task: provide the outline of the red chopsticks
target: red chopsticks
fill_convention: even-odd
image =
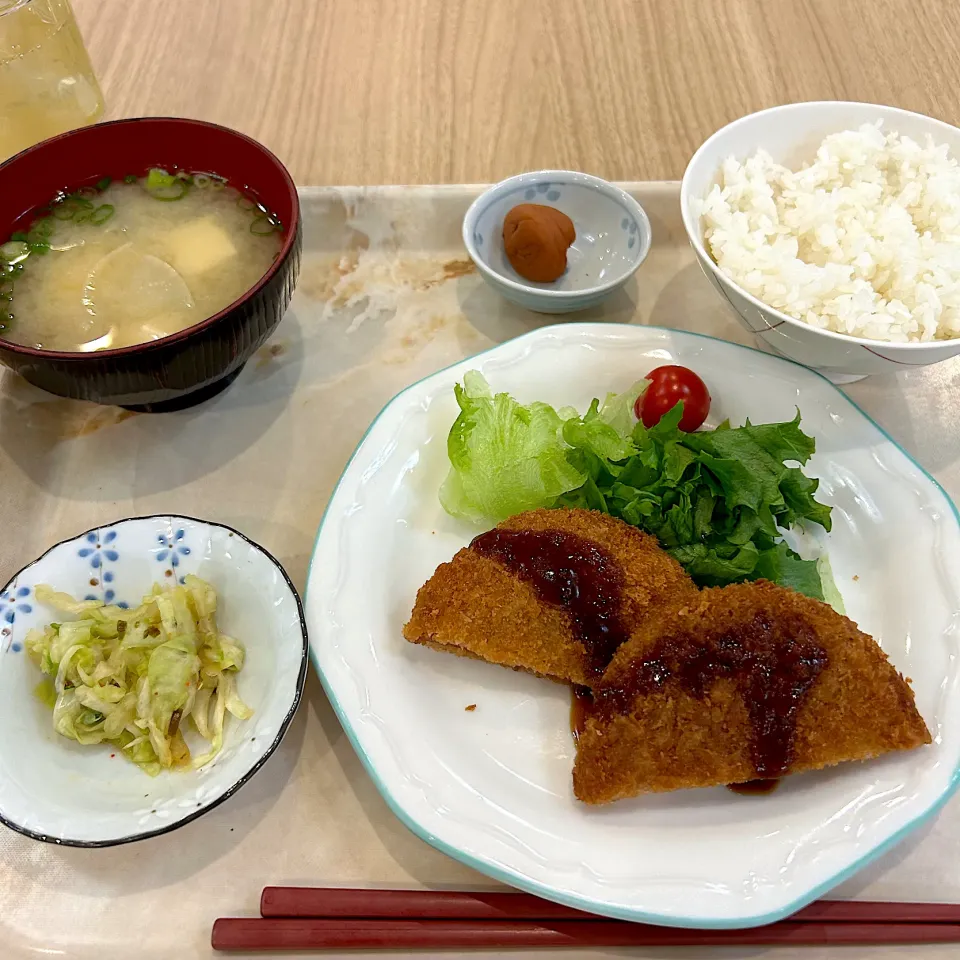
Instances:
[[[729,946],[816,945],[960,942],[960,905],[822,901],[805,908],[789,920],[763,927],[729,931],[677,929],[604,919],[523,893],[385,890],[266,887],[261,896],[261,918],[219,918],[213,926],[212,943],[215,950],[250,951],[305,950],[434,949],[624,946]]]
[[[261,894],[260,911],[262,918],[354,918],[375,917],[383,919],[471,920],[598,920],[597,916],[527,894],[516,892],[475,892],[377,889],[280,887],[265,887]]]
[[[242,919],[217,919],[213,929],[212,946],[217,950],[254,951],[348,949],[432,949],[557,947],[696,946],[851,945],[960,942],[960,925],[932,924],[783,923],[737,931],[692,930],[650,926],[620,921],[484,921],[444,920]]]
[[[261,892],[260,913],[263,918],[341,918],[501,920],[599,920],[598,916],[521,892],[505,891],[477,892],[376,889],[287,887],[267,887]],[[928,903],[892,903],[824,900],[813,903],[789,919],[800,922],[831,922],[960,923],[960,905]]]

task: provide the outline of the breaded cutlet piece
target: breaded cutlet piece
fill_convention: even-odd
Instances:
[[[502,564],[468,547],[460,550],[450,562],[441,565],[418,593],[412,615],[403,632],[409,641],[529,672],[555,680],[589,686],[598,679],[610,657],[598,665],[575,635],[571,616],[565,609],[543,602],[531,585]],[[661,605],[674,602],[681,594],[695,594],[696,588],[681,566],[660,548],[656,539],[621,521],[597,512],[577,509],[540,509],[516,515],[500,524],[498,530],[560,532],[573,535],[600,547],[620,568],[623,580],[619,616],[627,636]]]
[[[688,602],[645,623],[620,647],[594,691],[595,705],[579,738],[573,777],[574,793],[582,801],[598,804],[647,793],[748,782],[865,759],[930,743],[930,734],[915,705],[913,692],[873,639],[827,605],[771,583],[757,582],[703,590]]]

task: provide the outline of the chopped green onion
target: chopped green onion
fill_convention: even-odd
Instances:
[[[24,240],[12,240],[0,246],[0,256],[11,265],[16,263],[20,260],[27,256],[29,252],[27,244]]]
[[[257,208],[257,204],[253,201],[241,194],[238,197],[236,203],[239,208],[245,211],[252,211]]]
[[[96,207],[89,203],[86,203],[82,208],[77,210],[73,218],[75,223],[80,223],[91,222],[96,224],[102,223],[109,219],[113,212],[113,206],[108,204],[102,204]],[[98,212],[106,207],[109,207],[109,211],[105,215],[100,213],[98,219]]]
[[[54,228],[53,220],[49,217],[35,219],[28,230],[28,242],[30,239],[39,240],[45,240],[52,235]]]
[[[76,194],[69,194],[53,207],[53,215],[57,220],[65,221],[77,218],[78,214],[82,211],[87,210],[91,210],[95,207],[91,201]]]
[[[179,200],[186,195],[189,190],[189,184],[183,181],[177,181],[173,186],[148,192],[156,199],[163,201],[174,201]]]
[[[146,181],[146,187],[149,189],[156,189],[161,187],[170,186],[174,183],[176,178],[161,168],[150,168]]]
[[[156,199],[166,201],[175,201],[181,199],[188,192],[190,185],[186,180],[170,174],[159,168],[151,168],[146,181],[145,188],[150,195]]]
[[[193,185],[199,189],[205,189],[211,186],[212,182],[212,178],[205,174],[196,174],[193,179]]]
[[[38,241],[28,242],[28,246],[31,253],[43,255],[49,252],[50,244],[45,240],[36,240]]]
[[[279,228],[277,224],[269,217],[265,215],[259,215],[253,219],[249,229],[252,234],[259,236],[266,236],[271,234]]]
[[[98,225],[103,224],[113,216],[115,209],[112,204],[102,204],[95,209],[89,217],[89,222]]]
[[[185,171],[178,171],[174,176],[175,180],[180,180],[192,184],[193,180],[193,176]]]
[[[189,191],[190,185],[184,181],[178,180],[168,187],[163,187],[155,189],[148,189],[147,192],[155,199],[163,201],[176,201],[182,199]]]
[[[112,182],[112,177],[106,176],[96,183],[96,188],[98,191],[102,191],[108,188]]]
[[[27,236],[26,232],[22,231],[16,231],[11,236],[11,241],[21,242],[25,242],[27,240]]]
[[[223,190],[227,186],[227,182],[223,179],[215,176],[211,177],[212,185],[213,190]]]
[[[138,178],[137,175],[129,174],[124,177],[124,182],[128,184],[133,184],[137,182]]]

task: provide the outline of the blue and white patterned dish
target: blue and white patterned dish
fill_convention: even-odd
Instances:
[[[620,188],[599,178],[573,171],[547,170],[514,176],[486,190],[469,208],[463,222],[463,241],[484,279],[507,299],[529,309],[544,313],[567,313],[594,306],[627,282],[648,254],[652,237],[649,219],[640,204]],[[567,254],[568,269],[556,282],[546,284],[527,281],[512,268],[503,249],[502,232],[504,217],[512,207],[522,203],[535,203],[555,207],[573,219],[577,237]]]
[[[0,592],[0,700],[4,705],[0,757],[0,822],[35,839],[77,846],[109,846],[163,833],[192,820],[230,796],[258,770],[281,742],[299,703],[307,668],[307,637],[299,596],[280,564],[262,548],[232,528],[191,518],[165,515],[122,520],[93,529],[58,544],[20,571]],[[246,663],[238,678],[240,694],[255,712],[247,722],[229,721],[222,751],[211,764],[196,772],[167,772],[153,779],[108,746],[82,746],[55,733],[49,708],[33,695],[41,675],[23,648],[27,631],[51,622],[56,615],[34,599],[37,585],[46,584],[77,597],[134,607],[155,582],[181,581],[190,572],[213,583],[219,598],[218,620],[222,631],[239,639],[246,649]]]

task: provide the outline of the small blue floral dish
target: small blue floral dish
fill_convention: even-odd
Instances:
[[[575,171],[547,170],[513,176],[485,191],[468,209],[463,222],[463,242],[484,279],[508,300],[537,312],[556,314],[567,313],[592,307],[626,283],[648,255],[652,237],[650,222],[641,205],[622,189],[602,179]],[[577,238],[567,252],[567,270],[553,283],[537,283],[526,280],[513,269],[505,253],[502,236],[504,216],[515,206],[526,202],[556,207],[572,219]]]
[[[277,748],[291,722],[300,699],[307,669],[307,636],[300,599],[282,566],[264,549],[230,527],[186,517],[165,515],[121,520],[85,532],[56,545],[16,574],[0,591],[0,699],[5,704],[0,752],[0,822],[34,839],[81,847],[111,846],[168,832],[198,817],[227,798],[247,782]],[[254,711],[247,721],[229,720],[224,729],[223,749],[206,765],[194,770],[167,770],[152,778],[108,743],[84,746],[55,732],[50,707],[35,694],[43,675],[26,651],[26,634],[62,618],[36,598],[37,586],[44,584],[78,599],[135,608],[155,584],[183,583],[189,573],[208,581],[218,593],[218,628],[244,646],[246,659],[236,681],[240,697]]]

